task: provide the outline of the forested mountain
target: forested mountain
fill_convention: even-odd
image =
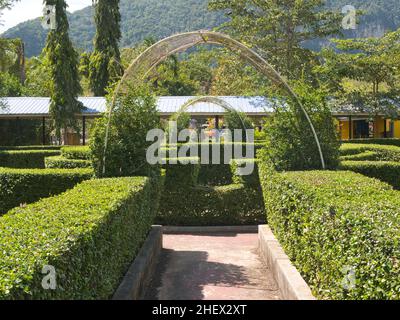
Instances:
[[[122,26],[122,32],[123,36],[121,44],[122,47],[130,46],[139,42],[148,37],[153,37],[157,39],[182,31],[191,31],[201,29],[210,29],[223,23],[225,19],[223,13],[209,12],[207,8],[208,0],[121,0]],[[400,7],[399,0],[352,0],[351,4],[365,12],[365,16],[361,19],[361,23],[356,31],[348,32],[346,36],[381,36],[385,30],[392,30],[400,27]],[[2,36],[13,38],[20,38],[24,40],[27,57],[40,54],[45,42],[47,32],[41,26],[39,18],[19,24],[7,31]],[[82,50],[91,50],[93,38],[95,32],[93,20],[93,7],[88,7],[69,15],[71,28],[70,33],[75,46]],[[327,0],[327,6],[339,10],[345,5],[349,4],[349,0]]]
[[[121,26],[123,35],[121,45],[123,47],[130,46],[150,37],[157,39],[179,32],[203,29],[210,29],[221,24],[225,19],[222,13],[209,12],[207,9],[208,0],[121,0],[121,6],[122,21]],[[88,7],[69,15],[70,27],[70,35],[76,47],[82,50],[92,50],[95,31],[93,15],[94,11],[93,7]],[[22,38],[25,43],[26,56],[30,57],[40,54],[46,39],[47,31],[42,28],[40,19],[35,19],[20,24],[6,31],[2,36],[12,38]]]

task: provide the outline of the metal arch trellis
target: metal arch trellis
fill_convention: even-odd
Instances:
[[[251,64],[257,70],[267,77],[276,84],[282,86],[304,114],[309,124],[318,148],[321,161],[322,169],[326,168],[325,161],[319,139],[313,124],[307,112],[297,96],[288,84],[282,77],[268,62],[252,49],[222,33],[201,30],[201,31],[182,33],[168,37],[158,42],[147,49],[133,61],[125,72],[114,93],[109,110],[104,149],[103,168],[103,174],[105,174],[106,166],[106,154],[108,146],[109,132],[111,123],[112,113],[115,106],[118,95],[123,91],[128,79],[130,80],[142,82],[152,70],[170,56],[176,53],[182,52],[190,48],[200,44],[212,44],[221,45],[236,53],[245,61]]]
[[[227,111],[233,112],[238,115],[241,122],[242,130],[243,128],[246,137],[246,141],[249,142],[248,139],[246,129],[247,129],[245,124],[241,116],[237,110],[232,106],[224,100],[218,97],[210,96],[202,96],[200,97],[196,97],[192,99],[191,99],[181,106],[177,113],[185,112],[189,107],[198,103],[211,103],[217,105],[221,107]]]

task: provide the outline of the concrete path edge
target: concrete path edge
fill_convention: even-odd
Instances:
[[[162,226],[153,226],[145,242],[134,261],[128,270],[120,285],[114,294],[112,300],[139,300],[142,296],[152,276],[158,261],[158,259],[162,249],[162,244],[163,230]]]
[[[298,271],[293,265],[276,238],[268,225],[259,225],[259,244],[261,257],[273,273],[274,278],[277,283],[284,300],[316,300],[312,293],[310,288]]]
[[[163,226],[163,234],[176,234],[197,233],[225,233],[229,232],[238,233],[258,233],[258,225],[251,225],[249,226],[192,226],[194,227],[188,226]]]

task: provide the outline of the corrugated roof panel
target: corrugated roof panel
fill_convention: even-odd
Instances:
[[[12,98],[8,97],[1,99],[6,106],[6,109],[0,109],[0,115],[45,115],[49,113],[50,98],[30,97],[22,97]],[[264,114],[273,112],[273,101],[269,100],[264,97],[219,97],[235,109],[235,110],[249,114]],[[178,112],[185,103],[196,97],[160,97],[158,100],[158,111],[163,114],[172,114]],[[86,108],[85,114],[96,114],[105,112],[107,107],[106,99],[101,97],[80,97],[79,99]],[[199,102],[189,108],[187,112],[194,114],[217,114],[226,112],[223,108],[213,103],[205,102]]]

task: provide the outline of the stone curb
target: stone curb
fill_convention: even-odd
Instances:
[[[163,226],[163,234],[174,234],[197,233],[231,233],[229,232],[236,233],[258,233],[258,226],[216,226],[208,227],[204,226],[192,227],[167,226],[166,226]]]
[[[162,237],[163,233],[162,226],[153,226],[145,242],[131,266],[122,281],[119,287],[116,291],[112,299],[113,300],[139,300],[144,293],[144,291],[152,276],[158,261],[159,255],[162,249]]]
[[[275,280],[279,287],[284,300],[316,300],[312,293],[310,288],[297,270],[292,264],[268,225],[259,225],[259,242],[260,252],[263,259],[272,272]]]

